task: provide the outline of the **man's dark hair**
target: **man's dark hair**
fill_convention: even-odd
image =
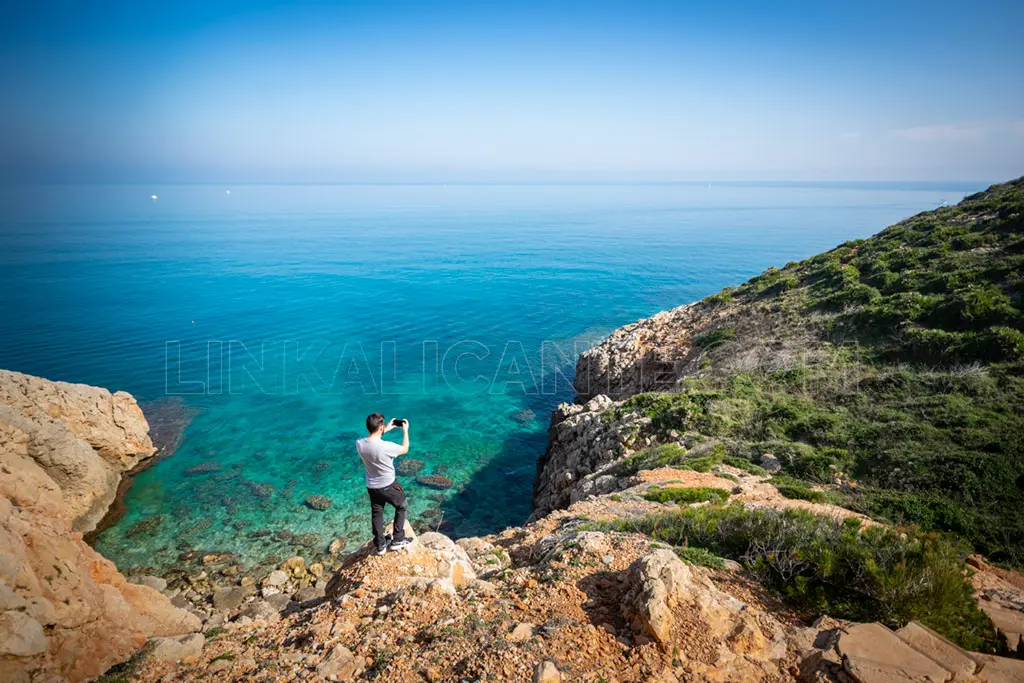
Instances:
[[[384,426],[385,422],[384,416],[380,412],[370,414],[366,419],[366,425],[367,429],[370,434],[374,433]]]

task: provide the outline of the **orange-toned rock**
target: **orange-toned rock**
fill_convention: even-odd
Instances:
[[[65,385],[0,371],[0,661],[0,678],[6,681],[78,681],[90,679],[129,657],[151,637],[178,635],[199,630],[199,618],[172,606],[167,598],[152,588],[129,583],[114,565],[85,544],[77,527],[83,519],[105,512],[104,496],[99,492],[90,499],[86,488],[76,488],[76,475],[85,477],[86,487],[107,481],[88,477],[103,471],[119,474],[123,466],[152,453],[142,416],[131,396],[75,385]],[[122,435],[124,443],[118,443],[113,432],[104,433],[104,424]]]

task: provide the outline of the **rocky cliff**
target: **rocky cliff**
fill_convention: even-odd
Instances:
[[[200,629],[198,618],[171,605],[167,598],[150,588],[129,583],[116,567],[83,542],[81,532],[92,529],[112,500],[122,472],[153,453],[147,425],[134,399],[126,393],[50,381],[0,370],[0,622],[0,680],[21,683],[31,681],[80,681],[95,677],[142,646],[152,636],[180,634]]]
[[[28,454],[59,488],[67,512],[71,517],[75,531],[92,531],[113,502],[122,473],[136,466],[140,461],[153,455],[155,450],[149,436],[149,427],[135,399],[125,392],[112,393],[105,389],[85,385],[51,381],[0,369],[0,423],[27,435]]]
[[[548,450],[539,462],[534,500],[539,515],[590,495],[615,490],[623,463],[652,448],[677,445],[682,450],[660,453],[675,465],[706,456],[759,466],[764,459],[807,486],[824,486],[847,506],[883,520],[912,522],[961,535],[980,552],[999,561],[1024,566],[1024,494],[1018,482],[1024,480],[1024,286],[1024,178],[967,197],[962,203],[913,216],[867,239],[852,241],[803,261],[769,269],[741,285],[623,327],[579,358],[575,383],[580,405],[561,405],[553,416]]]

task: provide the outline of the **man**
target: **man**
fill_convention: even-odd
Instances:
[[[406,454],[409,449],[409,420],[386,422],[382,413],[372,413],[366,419],[366,426],[369,436],[356,440],[356,447],[364,465],[366,485],[370,496],[373,539],[377,555],[383,555],[390,549],[399,549],[410,544],[411,540],[404,535],[407,506],[406,497],[402,488],[395,479],[394,458]],[[390,504],[395,508],[394,525],[394,537],[384,534],[383,516],[385,504]],[[381,438],[384,433],[400,426],[403,430],[403,440],[401,445],[386,441]]]

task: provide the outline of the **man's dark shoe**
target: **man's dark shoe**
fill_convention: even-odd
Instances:
[[[408,538],[403,538],[390,544],[390,550],[397,550],[408,546],[412,544],[412,539]]]
[[[386,535],[384,539],[384,543],[382,547],[377,548],[375,552],[378,555],[384,555],[392,544],[392,535]]]

